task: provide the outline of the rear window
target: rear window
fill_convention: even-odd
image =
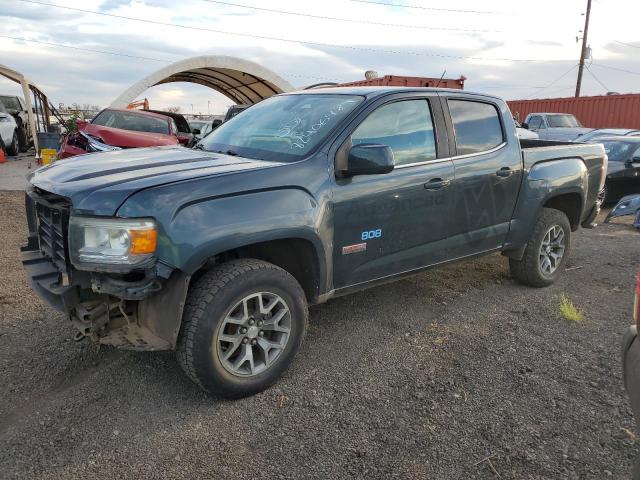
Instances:
[[[169,125],[167,121],[163,119],[134,113],[114,110],[105,110],[100,113],[92,120],[92,124],[125,130],[164,134],[169,134]]]
[[[495,148],[504,142],[504,137],[498,109],[493,104],[467,100],[456,100],[450,99],[448,104],[455,133],[457,155],[463,155],[483,152]]]
[[[578,121],[573,115],[547,115],[547,121],[550,128],[574,128],[582,126]]]

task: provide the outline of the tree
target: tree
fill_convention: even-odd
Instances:
[[[181,111],[181,107],[179,106],[172,106],[167,108],[167,111],[171,113],[178,113]]]

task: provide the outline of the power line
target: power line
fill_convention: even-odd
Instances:
[[[79,47],[57,43],[37,40],[28,39],[0,34],[0,38],[5,38],[29,43],[33,43],[81,51],[87,52],[104,54],[124,57],[136,59],[147,60],[164,63],[172,63],[177,60],[160,59],[151,57],[140,56],[117,52]],[[345,82],[350,81],[345,79],[332,78],[295,74],[283,74],[283,76],[325,81],[330,80]]]
[[[597,63],[593,63],[590,65],[617,71],[618,71],[630,74],[639,75],[640,75],[640,72],[632,71],[620,68],[607,65],[605,65]]]
[[[398,7],[413,9],[436,11],[459,13],[491,14],[504,14],[507,12],[487,11],[467,10],[430,7],[393,3],[388,3],[379,1],[367,0],[349,0],[353,2],[371,4],[387,6]]]
[[[591,70],[589,66],[590,65],[585,65],[585,66],[587,70],[596,81],[604,88],[606,92],[608,92],[610,91],[607,86],[602,83],[599,79]]]
[[[548,89],[570,73],[579,65],[575,64],[568,70],[547,85],[543,87],[538,91],[536,92],[534,91],[527,95],[527,97],[529,97],[534,94],[536,93],[540,93],[544,90]]]
[[[70,49],[88,52],[105,54],[124,57],[136,59],[148,60],[153,61],[167,63],[171,63],[171,61],[167,60],[141,56],[132,55],[123,53],[79,47],[37,40],[33,40],[16,37],[5,35],[0,35],[0,37],[15,40],[21,41],[29,43],[34,43],[41,44],[58,47],[62,47]]]
[[[640,50],[640,45],[635,45],[628,43],[623,42],[616,40],[612,40],[616,43],[630,47],[635,48],[639,48]]]
[[[388,23],[364,20],[361,20],[310,14],[253,6],[223,1],[213,0],[202,0],[209,3],[244,8],[259,11],[312,18],[326,20],[363,24],[367,25],[382,26],[416,29],[423,29],[445,31],[470,32],[481,32],[485,33],[500,32],[499,30],[488,30],[468,29],[441,27],[414,25]]]
[[[465,60],[499,61],[518,62],[545,62],[550,61],[545,59],[524,59],[502,58],[480,57],[473,56],[451,55],[401,50],[378,49],[374,48],[335,44],[319,42],[306,41],[261,35],[245,33],[200,27],[191,26],[125,16],[59,5],[43,2],[36,0],[17,0],[26,3],[35,4],[45,6],[115,18],[171,27],[229,35],[264,40],[269,40],[322,47],[336,48],[376,53],[382,53],[398,55],[408,55],[426,57]],[[565,62],[570,60],[555,60]]]

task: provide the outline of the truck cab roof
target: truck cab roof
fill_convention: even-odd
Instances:
[[[472,95],[492,98],[500,101],[504,101],[499,97],[477,92],[473,92],[456,89],[428,87],[409,87],[387,86],[358,86],[356,87],[331,87],[319,88],[308,90],[302,90],[286,93],[281,95],[288,95],[307,94],[311,95],[318,94],[332,94],[359,95],[371,98],[396,93],[419,92],[438,92],[456,94]]]

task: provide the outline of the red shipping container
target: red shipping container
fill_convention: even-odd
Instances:
[[[589,96],[545,99],[517,100],[507,102],[513,114],[519,121],[523,121],[529,113],[572,113],[585,127],[596,128],[619,128],[640,129],[640,94],[623,94],[621,95]]]
[[[339,86],[395,86],[418,87],[433,87],[459,89],[463,89],[466,77],[462,76],[457,79],[421,77],[398,76],[392,75],[384,75],[386,76],[376,78],[363,80],[340,84]]]

